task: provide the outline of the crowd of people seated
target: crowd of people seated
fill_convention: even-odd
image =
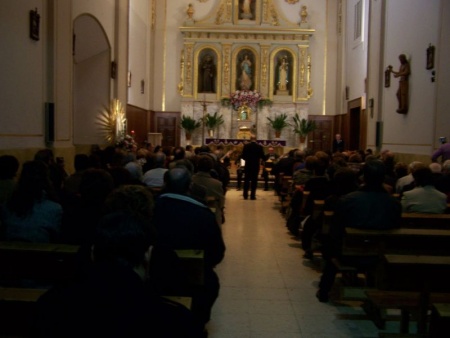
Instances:
[[[21,164],[13,155],[0,156],[0,240],[39,243],[65,243],[79,246],[78,263],[75,280],[66,287],[56,286],[42,297],[39,324],[40,335],[45,337],[76,336],[90,326],[95,333],[108,321],[111,329],[109,337],[140,336],[123,334],[124,330],[144,334],[143,325],[148,325],[148,333],[156,332],[158,337],[206,337],[203,327],[210,319],[211,309],[219,294],[220,284],[214,269],[224,258],[225,246],[221,232],[221,226],[225,219],[225,196],[230,177],[226,162],[207,146],[187,150],[181,147],[170,149],[158,147],[126,148],[110,146],[103,149],[94,146],[90,154],[77,154],[74,159],[74,173],[68,175],[62,161],[56,161],[50,149],[39,150],[33,160]],[[186,295],[187,279],[180,269],[178,256],[174,252],[179,249],[203,250],[205,259],[204,286],[192,293],[192,313],[184,311],[160,297],[164,295]],[[109,310],[93,324],[92,318],[104,308]],[[75,310],[82,303],[85,311]],[[144,315],[155,320],[142,321]],[[124,309],[130,306],[135,308],[127,313]],[[107,287],[110,277],[114,282]]]
[[[185,290],[184,278],[178,269],[176,249],[199,249],[205,252],[205,287],[197,292],[192,307],[192,314],[177,310],[172,315],[194,332],[209,321],[212,307],[219,294],[220,284],[214,269],[224,258],[225,246],[221,233],[221,226],[225,220],[225,199],[230,177],[229,168],[231,156],[220,148],[213,151],[207,146],[195,148],[132,147],[127,149],[111,146],[104,149],[93,147],[90,154],[77,154],[74,159],[74,173],[68,174],[61,159],[55,159],[50,149],[39,150],[33,159],[20,165],[14,156],[0,155],[0,240],[13,241],[69,243],[80,246],[77,280],[66,289],[51,290],[42,300],[42,308],[52,316],[63,299],[66,304],[75,304],[81,300],[94,311],[105,298],[115,294],[121,285],[112,284],[111,288],[97,294],[97,288],[107,282],[98,273],[106,268],[108,274],[123,273],[124,285],[138,285],[130,296],[130,302],[136,301],[136,311],[118,332],[128,325],[137,326],[135,319],[149,311],[160,312],[153,318],[171,313],[170,307],[159,297],[164,294],[182,294]],[[336,271],[330,262],[332,258],[339,255],[339,248],[346,225],[360,228],[397,227],[401,212],[445,213],[450,199],[450,160],[426,165],[416,160],[408,164],[395,161],[395,154],[385,150],[376,156],[370,151],[339,152],[331,153],[294,149],[271,162],[271,175],[275,176],[275,192],[290,194],[290,211],[286,216],[289,230],[301,240],[305,259],[314,259],[313,251],[321,251],[325,264],[317,298],[327,302]],[[325,200],[324,209],[335,211],[333,232],[325,237],[321,232],[321,220],[313,217],[314,200]],[[65,328],[54,326],[45,317],[40,319],[46,336]],[[93,297],[74,299],[68,292],[85,292]],[[287,187],[279,181],[282,176],[292,176],[292,184]],[[111,309],[122,306],[124,299],[116,299],[113,295]],[[144,311],[138,300],[141,296],[152,305]],[[70,312],[71,317],[89,320],[82,315]],[[58,316],[70,315],[67,306]],[[132,248],[138,241],[144,241],[145,245]],[[75,322],[67,322],[68,328]]]
[[[272,171],[277,177],[276,189],[279,196],[289,195],[290,204],[285,213],[287,227],[291,234],[300,240],[305,259],[314,259],[314,252],[320,252],[324,261],[323,274],[317,296],[320,301],[324,302],[328,300],[337,267],[330,263],[332,259],[339,256],[339,250],[346,227],[377,229],[399,227],[401,213],[429,213],[436,214],[448,212],[450,185],[450,159],[441,164],[433,161],[427,165],[416,160],[408,164],[395,161],[395,154],[387,149],[375,156],[371,150],[363,151],[337,151],[333,153],[320,151],[313,153],[307,149],[303,150],[293,149],[279,159]],[[322,217],[313,216],[314,200],[324,200],[323,210],[334,211],[331,234],[322,234]],[[290,176],[292,184],[288,186],[282,183],[280,178]],[[362,264],[369,264],[374,262],[358,262]]]

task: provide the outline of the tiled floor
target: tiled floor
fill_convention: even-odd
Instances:
[[[365,316],[359,302],[333,303],[319,303],[315,296],[320,275],[320,258],[315,258],[313,263],[303,260],[299,242],[290,236],[286,229],[284,219],[279,211],[278,200],[272,191],[257,190],[257,201],[243,200],[241,192],[231,188],[226,195],[226,223],[221,226],[227,247],[225,259],[216,269],[221,282],[221,289],[219,298],[214,306],[211,320],[208,324],[209,338],[280,337],[286,338],[295,337],[307,338],[326,337],[378,337],[379,330]],[[391,332],[399,330],[395,323]]]

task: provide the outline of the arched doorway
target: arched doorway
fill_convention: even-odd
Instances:
[[[99,130],[98,120],[99,112],[109,106],[110,98],[110,72],[111,48],[104,30],[96,18],[90,15],[81,15],[75,19],[73,27],[74,31],[73,42],[73,60],[74,64],[73,71],[73,137],[74,145],[101,144],[105,142]]]

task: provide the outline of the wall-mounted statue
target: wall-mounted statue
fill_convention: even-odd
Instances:
[[[399,105],[396,113],[402,114],[406,114],[408,111],[409,81],[410,70],[410,66],[405,54],[400,54],[399,59],[401,64],[399,70],[400,71],[394,71],[391,65],[387,66],[391,73],[393,73],[395,78],[400,77],[398,90],[396,94],[398,101]]]

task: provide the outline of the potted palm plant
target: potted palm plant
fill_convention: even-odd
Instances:
[[[268,117],[267,118],[271,127],[274,129],[275,133],[275,138],[280,138],[282,130],[290,125],[287,120],[288,116],[284,113],[283,113],[279,115],[275,115],[275,117],[274,118]]]
[[[205,127],[208,128],[209,136],[212,137],[214,136],[214,129],[224,123],[223,116],[224,115],[219,115],[217,111],[213,114],[207,114],[204,118],[203,122]]]
[[[294,132],[299,135],[300,139],[300,143],[303,144],[305,143],[307,135],[312,132],[317,128],[315,122],[315,121],[302,118],[299,117],[298,113],[297,113],[292,117],[294,124]]]
[[[201,126],[201,122],[196,120],[193,118],[189,116],[182,115],[180,123],[181,128],[185,130],[186,138],[187,141],[190,141],[191,139],[192,134],[195,130]]]

